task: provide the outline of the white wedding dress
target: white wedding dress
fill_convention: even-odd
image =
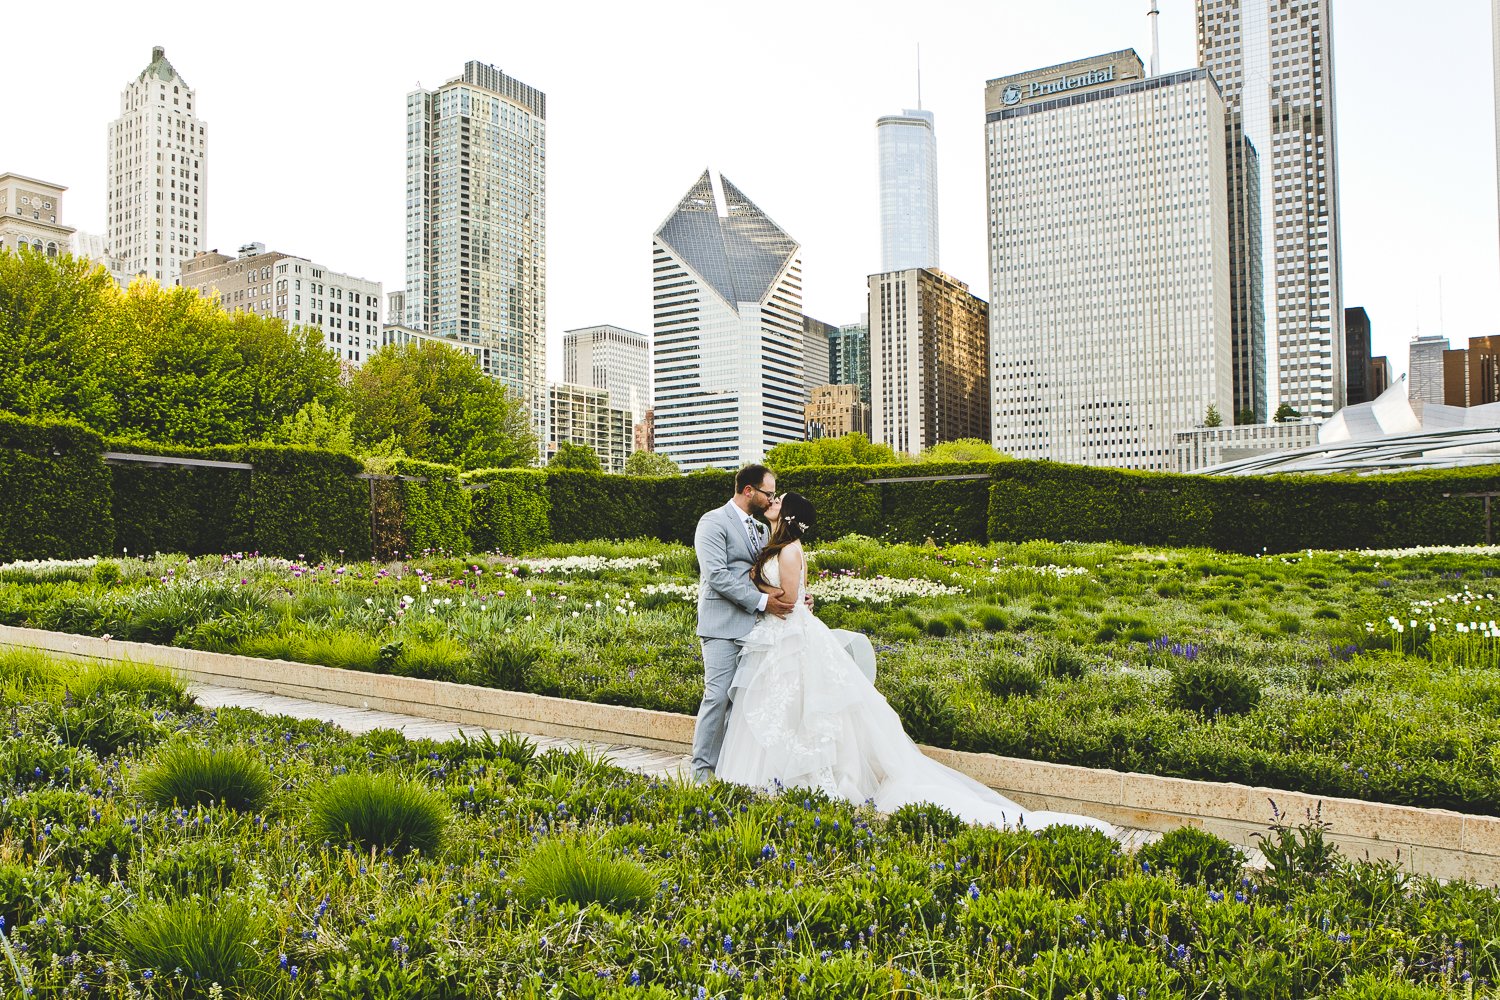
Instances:
[[[731,690],[732,708],[715,775],[721,779],[754,787],[806,787],[855,803],[872,802],[876,809],[889,813],[907,804],[932,803],[972,823],[1034,830],[1055,824],[1093,827],[1114,835],[1111,824],[1084,816],[1026,810],[982,784],[925,756],[907,735],[898,716],[846,652],[834,633],[802,604],[799,585],[795,610],[784,619],[765,614],[747,637]],[[765,568],[766,581],[779,588],[779,564],[774,559]]]

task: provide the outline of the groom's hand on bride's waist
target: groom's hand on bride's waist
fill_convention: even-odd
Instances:
[[[784,617],[793,611],[796,605],[786,599],[785,591],[774,591],[768,593],[767,603],[765,609],[766,613],[779,617]]]

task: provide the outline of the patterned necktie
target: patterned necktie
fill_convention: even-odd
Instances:
[[[756,523],[753,517],[747,517],[745,523],[750,535],[750,543],[752,551],[752,559],[757,558],[762,548],[759,534]]]

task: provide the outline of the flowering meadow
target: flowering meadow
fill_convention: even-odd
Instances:
[[[1500,815],[1500,613],[1495,606],[1500,550],[1483,548],[1248,556],[1103,544],[1037,543],[937,548],[889,545],[854,536],[819,546],[810,558],[817,612],[830,625],[867,632],[877,647],[879,684],[916,738],[931,744],[1042,760]],[[692,713],[701,694],[701,664],[693,623],[698,571],[691,549],[652,541],[553,546],[519,556],[432,554],[391,563],[267,559],[248,552],[201,558],[123,555],[104,559],[0,566],[0,622],[498,687],[576,699]]]
[[[1465,883],[1441,883],[1337,854],[1314,817],[1281,817],[1264,834],[1265,870],[1245,871],[1234,847],[1200,831],[1181,829],[1131,855],[1099,833],[1059,827],[1035,833],[966,827],[935,807],[908,807],[888,817],[796,790],[773,796],[725,784],[666,783],[623,772],[579,751],[539,753],[521,737],[412,742],[389,730],[353,737],[332,727],[229,710],[199,712],[176,680],[152,667],[63,664],[34,653],[0,653],[0,692],[11,731],[0,752],[0,973],[4,996],[60,998],[474,998],[608,998],[612,1000],[1065,997],[1423,1000],[1500,997],[1500,893]]]

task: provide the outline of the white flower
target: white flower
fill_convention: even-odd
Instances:
[[[963,588],[950,586],[924,579],[895,579],[883,577],[866,578],[834,576],[812,582],[807,590],[821,601],[842,601],[873,604],[887,604],[897,599],[961,595],[965,592]]]
[[[601,572],[613,570],[628,570],[644,568],[660,570],[661,560],[655,557],[625,557],[609,558],[593,555],[573,556],[524,560],[520,563],[536,573],[554,573],[564,575],[589,572]]]

